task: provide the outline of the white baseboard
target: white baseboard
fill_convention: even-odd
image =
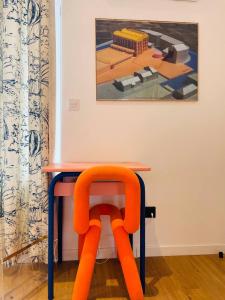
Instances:
[[[147,247],[146,250],[146,255],[147,257],[160,256],[172,256],[193,255],[199,255],[216,254],[220,251],[225,251],[225,244],[213,244],[211,245],[169,245],[157,247],[151,246],[153,247]],[[139,254],[139,248],[138,250],[137,254],[138,252]]]
[[[225,252],[225,244],[213,244],[211,245],[176,245],[156,246],[146,247],[146,257],[161,256],[171,256],[192,255],[197,255],[216,254],[220,251]],[[97,258],[99,259],[112,258],[116,258],[116,253],[115,248],[111,247],[107,248],[99,248]],[[68,261],[76,260],[78,256],[78,252],[77,249],[63,249],[63,260]],[[134,253],[137,258],[139,255],[139,247],[134,247]]]

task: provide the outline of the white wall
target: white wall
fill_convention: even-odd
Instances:
[[[157,205],[157,220],[147,222],[147,253],[154,255],[158,254],[213,253],[220,249],[225,250],[225,100],[224,78],[225,62],[225,0],[199,0],[195,3],[166,0],[144,0],[140,1],[124,0],[64,0],[62,14],[63,59],[62,88],[63,93],[62,120],[62,161],[140,161],[150,165],[152,169],[151,173],[143,174],[147,191],[147,204]],[[95,18],[124,18],[128,19],[199,22],[199,78],[200,90],[198,102],[144,102],[138,103],[96,102],[95,97]],[[71,242],[72,228],[66,223],[65,236],[65,253],[68,258],[74,246]],[[80,111],[70,113],[67,109],[69,98],[80,99]],[[104,247],[112,247],[110,241],[105,239]],[[66,214],[71,212],[70,205],[67,201]],[[109,233],[105,232],[108,238]]]

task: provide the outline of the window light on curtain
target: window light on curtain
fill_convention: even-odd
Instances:
[[[0,4],[0,235],[0,242],[3,259],[10,256],[26,246],[47,235],[47,212],[48,208],[47,195],[47,177],[41,170],[42,166],[48,163],[49,159],[49,62],[50,52],[49,41],[50,21],[49,0],[23,0],[17,1],[3,0]],[[42,243],[42,246],[37,245],[31,248],[29,256],[35,261],[46,260],[47,250],[47,243]],[[16,261],[15,257],[7,262],[12,263]]]

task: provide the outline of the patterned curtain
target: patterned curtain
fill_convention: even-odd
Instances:
[[[48,138],[49,134],[48,97],[49,51],[49,0],[0,0],[0,226],[1,242],[4,257],[8,256],[47,234],[47,176],[41,172],[42,166],[48,164],[49,146]],[[33,261],[40,260],[47,251],[45,247],[37,245],[30,253]]]

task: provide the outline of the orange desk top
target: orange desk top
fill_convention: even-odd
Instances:
[[[121,166],[126,167],[134,171],[151,171],[150,167],[142,163],[138,162],[73,162],[67,163],[56,163],[50,164],[42,168],[42,171],[47,173],[54,172],[81,172],[91,167],[101,165],[117,165]]]

